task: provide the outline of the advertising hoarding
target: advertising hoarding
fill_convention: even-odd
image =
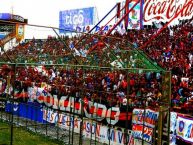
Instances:
[[[60,33],[65,33],[66,31],[64,30],[68,30],[71,31],[76,30],[76,27],[81,27],[89,25],[93,25],[94,23],[94,15],[95,17],[94,12],[95,14],[94,9],[94,7],[88,7],[90,8],[77,9],[61,11],[59,13],[59,23]]]

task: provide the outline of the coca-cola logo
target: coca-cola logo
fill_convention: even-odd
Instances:
[[[150,22],[158,20],[161,21],[168,21],[175,17],[175,18],[186,19],[191,18],[193,15],[193,0],[145,0],[144,9],[144,22]]]

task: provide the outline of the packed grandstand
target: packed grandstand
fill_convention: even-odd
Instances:
[[[160,36],[142,50],[154,61],[160,66],[168,70],[172,71],[172,103],[173,109],[182,113],[187,113],[188,110],[190,115],[192,115],[192,106],[190,101],[193,96],[193,90],[192,85],[193,81],[193,77],[192,62],[193,64],[192,27],[191,20],[184,21],[179,25],[170,27],[163,31]],[[99,88],[99,91],[112,91],[115,96],[113,102],[114,105],[122,106],[126,94],[126,90],[128,83],[131,87],[129,105],[133,107],[142,103],[141,97],[146,97],[148,106],[153,106],[157,105],[162,94],[160,89],[161,75],[160,73],[146,73],[141,75],[132,73],[130,75],[130,81],[127,82],[126,74],[124,74],[120,71],[114,72],[107,72],[99,74],[100,77],[96,78],[97,72],[89,72],[88,70],[87,79],[84,85],[85,89],[91,90],[94,88]],[[92,56],[94,61],[103,66],[110,66],[110,58],[106,58],[102,60],[99,58],[105,49],[101,50],[100,45],[105,45],[102,43],[107,43],[115,55],[121,57],[121,52],[132,49],[128,45],[133,45],[133,49],[138,49],[147,41],[148,37],[144,37],[154,34],[158,29],[154,28],[148,28],[140,31],[130,30],[122,36],[118,31],[106,38],[105,42],[100,42],[99,38],[95,37],[93,41],[92,41],[84,47],[82,43],[75,48],[71,48],[71,44],[76,44],[82,35],[71,37],[73,38],[65,37],[62,38],[74,52],[74,57],[76,57],[80,60],[85,58],[87,54],[88,48],[97,43],[99,44]],[[57,38],[50,38],[43,40],[38,39],[28,40],[6,52],[11,60],[17,60],[18,63],[38,63],[43,65],[46,64],[59,64],[73,61],[70,54],[72,50],[65,49],[66,46]],[[36,68],[30,67],[27,68],[23,67],[18,68],[18,73],[16,79],[18,82],[18,86],[21,90],[22,86],[29,87],[33,85],[32,82],[38,85],[44,82],[55,85],[54,89],[57,93],[55,94],[61,96],[70,93],[75,93],[73,89],[66,91],[60,84],[66,85],[75,84],[72,76],[75,72],[71,71],[67,71],[60,68],[55,68],[55,66],[51,66],[50,68],[46,68],[40,71]],[[10,74],[14,75],[13,70],[6,65],[1,68],[1,79],[6,80],[7,75]],[[137,67],[139,62],[134,57],[136,56],[130,56],[129,63],[133,68]],[[91,93],[87,99],[91,99],[94,94],[95,99],[99,99],[100,95]],[[3,52],[1,55],[1,60],[9,60]],[[79,78],[83,73],[78,71],[77,74]],[[108,95],[107,98],[101,98],[105,101],[109,100]],[[123,60],[128,59],[123,56],[120,58]],[[82,81],[80,77],[77,83]],[[2,89],[6,89],[4,84]],[[129,44],[126,40],[130,40]],[[65,79],[69,76],[68,80]],[[22,56],[22,58],[17,56]]]
[[[88,36],[84,34],[71,37],[66,36],[60,38],[50,37],[44,40],[38,39],[27,40],[24,42],[6,52],[1,54],[1,62],[6,61],[10,63],[10,60],[16,60],[17,63],[37,63],[41,65],[40,67],[30,66],[23,66],[19,65],[16,69],[15,88],[15,98],[23,102],[27,101],[29,87],[40,87],[44,82],[51,95],[57,95],[59,99],[63,96],[75,96],[75,102],[80,102],[82,88],[85,92],[84,103],[87,104],[89,100],[103,104],[109,107],[119,107],[122,112],[126,111],[127,102],[129,106],[129,114],[131,114],[134,108],[142,108],[146,107],[155,108],[161,106],[162,89],[161,84],[162,80],[160,72],[155,72],[129,73],[129,77],[123,70],[107,71],[99,71],[96,69],[86,69],[84,73],[79,67],[77,70],[59,66],[59,67],[50,65],[53,64],[79,64],[77,63],[92,65],[92,62],[86,57],[92,57],[93,64],[106,67],[111,66],[112,56],[109,54],[102,58],[102,54],[109,49],[101,46],[107,45],[115,56],[120,59],[120,62],[128,61],[127,65],[132,68],[136,68],[140,67],[146,69],[146,65],[140,65],[140,61],[136,57],[134,52],[127,61],[127,55],[124,55],[125,52],[137,49],[142,51],[146,54],[161,67],[172,72],[171,84],[172,86],[171,102],[172,106],[171,110],[180,113],[192,116],[193,84],[193,47],[192,43],[193,39],[192,34],[192,27],[191,20],[181,22],[179,25],[169,27],[162,32],[157,38],[143,49],[139,48],[147,41],[149,35],[153,34],[159,29],[153,28],[147,28],[139,31],[135,30],[130,30],[122,35],[118,31],[101,41],[100,40],[100,35],[92,36]],[[7,85],[7,76],[14,76],[14,69],[7,64],[4,64],[1,68],[0,78],[2,82],[1,95],[5,94]],[[89,54],[88,49],[97,43],[97,47]],[[91,38],[93,37],[90,43],[84,47],[85,39]],[[127,91],[128,84],[130,88],[129,94]],[[76,43],[81,39],[82,43]],[[77,61],[73,59],[77,57]],[[130,78],[128,82],[128,77]]]

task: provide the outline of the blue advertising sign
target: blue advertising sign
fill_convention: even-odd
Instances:
[[[11,14],[7,13],[0,13],[0,19],[3,20],[10,20],[11,18]]]
[[[94,23],[94,7],[88,7],[90,8],[76,9],[70,10],[60,11],[59,16],[59,25],[60,31],[58,32],[63,33],[67,32],[64,30],[70,30],[68,31],[76,30],[76,27],[81,27],[89,25],[93,25]],[[63,30],[60,29],[65,29]]]

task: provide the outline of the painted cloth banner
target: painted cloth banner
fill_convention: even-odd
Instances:
[[[135,139],[142,139],[142,137],[144,141],[148,142],[152,142],[153,129],[148,127],[144,127],[143,129],[143,125],[139,125],[133,124],[133,127],[132,128],[133,134],[132,134]]]
[[[9,102],[7,102],[5,106],[5,111],[8,112],[13,112],[14,115],[17,115],[21,117],[27,118],[31,120],[43,123],[43,113],[41,105],[38,103],[32,102],[24,103],[20,103],[14,102],[14,104],[13,104]]]
[[[120,120],[130,120],[131,118],[131,113],[121,112],[119,107],[110,107],[110,108],[103,104],[93,102],[89,101],[82,107],[81,106],[81,100],[77,101],[72,97],[66,96],[62,96],[60,97],[62,98],[58,99],[57,95],[52,95],[48,92],[42,88],[35,87],[33,88],[28,88],[28,92],[27,95],[29,99],[30,102],[38,101],[40,104],[44,103],[45,105],[54,109],[60,109],[61,111],[70,112],[70,109],[73,113],[73,111],[78,114],[81,114],[81,108],[83,108],[84,113],[85,117],[90,118],[97,118],[97,121],[101,121],[105,119],[106,119],[107,123],[110,124],[114,125]]]
[[[48,109],[44,108],[43,111],[43,120],[50,123],[57,124],[62,128],[68,129],[71,128],[71,129],[74,128],[74,132],[79,133],[80,129],[80,125],[81,119],[76,116],[75,116],[73,120],[73,116],[68,115],[70,114],[64,113],[59,113],[59,114],[55,111],[51,109]],[[73,123],[74,121],[74,125]]]
[[[110,30],[113,26],[114,25],[107,25],[105,26],[96,26],[95,29],[90,33],[96,33],[100,31],[101,30],[102,30],[101,33],[104,33]],[[93,25],[87,25],[85,26],[84,26],[80,27],[82,26],[77,26],[76,29],[77,32],[88,32],[95,26]],[[113,30],[112,34],[114,32],[118,32],[122,34],[124,34],[126,31],[123,23],[121,23]]]
[[[59,25],[60,31],[58,32],[63,33],[67,32],[65,30],[67,30],[71,31],[76,30],[77,27],[81,27],[89,25],[94,25],[94,21],[95,17],[94,7],[88,7],[90,8],[76,9],[70,10],[60,11],[59,16]],[[63,28],[64,30],[62,30]]]
[[[113,145],[125,145],[125,138],[124,129],[122,128],[109,128],[106,126],[101,124],[101,123],[89,120],[86,118],[84,118],[83,121],[83,136],[86,138],[91,138],[91,133],[92,135],[92,139],[95,139],[95,133],[96,135],[96,140],[99,142],[108,144],[110,139],[110,144]],[[59,114],[51,109],[48,109],[48,110],[44,108],[43,111],[43,117],[44,121],[45,121],[59,125],[59,127],[64,128],[68,130],[70,128],[74,128],[74,132],[79,133],[80,133],[80,125],[81,119],[77,116],[74,117],[74,126],[73,123],[73,117],[71,116],[67,113],[59,113]],[[132,145],[133,144],[129,144],[130,143],[132,138],[131,137],[132,131],[130,130],[129,129],[128,133],[128,145]]]
[[[103,143],[109,144],[109,141],[111,145],[125,145],[126,138],[123,128],[107,128],[109,127],[96,123],[98,122],[93,122],[93,123],[89,120],[85,120],[83,124],[84,124],[83,131],[83,135],[87,138],[91,138],[91,131],[92,133],[92,139],[95,139],[95,132],[96,134],[96,140]],[[128,130],[128,135],[127,137],[128,145],[132,145],[132,135],[131,137],[132,131],[130,130]]]
[[[170,145],[176,145],[176,129],[177,117],[177,113],[175,112],[171,112],[170,115]]]
[[[178,116],[177,121],[177,129],[176,127],[177,137],[178,137],[182,139],[187,142],[192,143],[193,143],[193,118],[188,118],[180,116]]]
[[[159,113],[150,109],[145,109],[145,117],[144,114],[144,109],[134,109],[132,115],[132,123],[135,124],[141,125],[144,124],[148,127],[154,128],[155,127],[155,123],[157,119],[158,120]]]

